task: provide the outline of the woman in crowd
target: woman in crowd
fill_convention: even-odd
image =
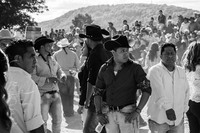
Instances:
[[[0,50],[0,106],[1,104],[0,111],[0,132],[3,133],[10,133],[11,128],[12,124],[10,117],[10,111],[6,101],[7,101],[8,97],[8,96],[7,92],[5,88],[6,82],[5,73],[8,69],[8,63],[6,55],[5,55],[1,49]]]
[[[9,107],[7,103],[8,96],[7,92],[5,88],[6,82],[6,73],[8,70],[9,65],[8,64],[8,60],[6,56],[2,50],[0,48],[0,106],[1,104],[0,111],[0,133],[23,133],[22,131],[17,124],[17,123],[14,122],[12,118],[11,120],[11,115]]]
[[[148,52],[146,56],[145,65],[144,69],[148,71],[149,68],[156,64],[160,62],[159,51],[159,47],[158,43],[154,42],[156,43],[154,43],[150,46],[150,50]]]
[[[189,109],[187,113],[187,115],[189,122],[190,133],[199,133],[200,131],[200,94],[200,43],[195,43],[195,44],[191,46],[186,57],[185,67],[188,80],[190,88],[190,94]]]

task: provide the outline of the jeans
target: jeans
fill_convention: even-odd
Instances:
[[[166,123],[162,124],[159,124],[154,121],[150,119],[149,120],[149,128],[151,132],[152,133],[184,133],[184,120],[182,120],[180,124],[176,126],[171,126]]]
[[[61,105],[61,98],[59,93],[49,94],[47,93],[43,95],[41,99],[41,111],[43,119],[45,123],[45,132],[47,132],[47,128],[48,112],[52,118],[52,133],[60,133],[61,131],[62,116]]]
[[[139,128],[138,119],[137,119],[130,123],[126,122],[125,121],[125,114],[121,112],[117,111],[111,111],[107,114],[109,122],[110,123],[106,124],[106,132],[109,133],[139,133]]]
[[[200,133],[200,103],[196,103],[196,102],[190,100],[189,103],[189,109],[187,113],[187,115],[189,123],[190,133]]]

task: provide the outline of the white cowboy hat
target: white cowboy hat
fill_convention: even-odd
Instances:
[[[8,29],[3,29],[1,30],[0,31],[0,40],[5,39],[13,40],[14,38]]]
[[[65,38],[63,39],[58,42],[57,41],[57,46],[60,47],[66,47],[70,45],[70,44],[67,38]]]

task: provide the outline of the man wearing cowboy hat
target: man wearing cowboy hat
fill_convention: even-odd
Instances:
[[[14,38],[11,33],[8,29],[4,29],[0,30],[0,47],[4,52],[6,48],[6,46],[7,48],[10,44],[14,39]]]
[[[52,45],[54,41],[44,36],[42,36],[35,40],[35,49],[40,53],[37,57],[37,61],[36,68],[33,73],[32,77],[38,86],[41,96],[41,111],[43,119],[45,123],[45,130],[47,130],[47,126],[48,114],[50,114],[52,118],[52,132],[55,133],[60,133],[61,129],[62,116],[61,112],[61,98],[59,93],[58,82],[59,81],[65,82],[66,78],[65,74],[62,70],[60,66],[54,58],[50,56]]]
[[[104,39],[103,35],[109,35],[109,32],[104,29],[101,29],[100,26],[92,24],[86,26],[86,34],[79,34],[79,37],[82,38],[86,38],[86,45],[92,49],[89,56],[88,61],[88,71],[87,90],[85,105],[86,108],[88,108],[86,121],[85,122],[84,126],[83,133],[93,133],[98,122],[96,120],[96,116],[94,104],[93,99],[94,101],[94,97],[92,96],[98,72],[102,64],[107,61],[110,57],[109,53],[103,47],[102,40]]]
[[[64,116],[69,117],[74,115],[73,104],[74,94],[75,80],[74,75],[75,77],[76,72],[78,72],[80,66],[80,62],[77,55],[74,51],[70,50],[69,47],[70,44],[67,38],[64,38],[57,43],[57,46],[61,48],[59,51],[55,52],[53,56],[67,76],[67,78],[66,82],[61,83],[60,81],[59,83],[59,87],[62,101],[63,109]]]
[[[95,89],[94,98],[97,115],[100,123],[106,126],[107,133],[139,133],[138,124],[138,117],[141,111],[147,102],[149,97],[151,93],[151,89],[149,80],[147,80],[146,75],[144,71],[140,65],[133,62],[129,57],[129,49],[130,47],[127,40],[126,36],[121,35],[121,36],[118,35],[113,37],[110,41],[107,41],[104,45],[105,49],[112,52],[113,57],[101,66],[97,79]],[[103,94],[104,92],[106,95],[106,102],[108,105],[109,110],[106,116],[102,114],[102,110],[101,106]],[[139,88],[142,92],[142,96],[140,101],[138,105],[136,105],[136,92]]]

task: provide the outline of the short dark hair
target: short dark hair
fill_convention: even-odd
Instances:
[[[162,53],[163,53],[165,48],[168,47],[172,47],[176,53],[176,46],[172,43],[166,43],[162,45],[161,46],[161,54],[160,55],[162,55]]]
[[[123,20],[123,22],[127,22],[127,20]]]
[[[6,55],[7,54],[9,61],[10,62],[12,62],[17,54],[18,55],[19,55],[23,57],[23,55],[27,52],[27,48],[31,47],[35,47],[34,46],[32,41],[24,40],[20,40],[16,41],[13,41],[10,46],[7,47],[5,51]]]

